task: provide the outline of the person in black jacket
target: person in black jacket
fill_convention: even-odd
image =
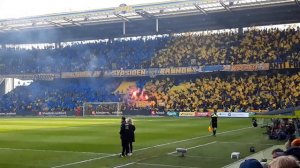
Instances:
[[[135,142],[135,129],[136,129],[132,119],[130,118],[128,118],[127,122],[129,126],[129,154],[127,155],[131,156],[133,152],[133,142]]]
[[[213,130],[213,136],[216,136],[216,131],[218,126],[217,122],[218,124],[218,119],[217,110],[215,109],[213,114],[211,116],[211,120],[210,124]]]
[[[121,121],[121,127],[122,125],[122,124],[126,124],[126,117],[122,116]]]
[[[129,151],[129,136],[130,132],[129,128],[129,124],[126,123],[126,118],[124,117],[122,117],[121,124],[120,133],[119,131],[121,140],[122,148],[122,154],[121,152],[120,157],[124,157],[124,156],[128,155]]]

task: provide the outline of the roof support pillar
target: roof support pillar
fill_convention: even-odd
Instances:
[[[123,35],[126,35],[126,23],[127,22],[123,21]]]
[[[300,8],[300,4],[299,0],[295,0],[295,2]]]
[[[238,27],[238,34],[242,35],[243,33],[243,28],[242,27]]]
[[[159,31],[159,22],[157,17],[156,19],[156,33],[160,32]]]

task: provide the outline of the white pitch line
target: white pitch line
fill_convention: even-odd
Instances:
[[[219,143],[232,144],[241,144],[252,145],[250,144],[256,145],[256,143],[250,143],[236,142],[217,142]],[[261,145],[267,145],[272,146],[275,144],[258,144]]]
[[[135,164],[150,166],[155,166],[166,167],[181,168],[197,168],[199,167],[194,167],[180,166],[169,165],[161,164],[156,164],[142,163],[137,163]]]
[[[228,165],[221,167],[224,168],[228,168],[242,161],[249,159],[254,158],[254,156],[259,154],[262,153],[268,149],[270,149],[268,148],[266,149],[261,151],[248,156],[244,158],[241,158],[241,159],[234,162]],[[271,148],[273,147],[269,147]]]
[[[119,168],[128,166],[136,163],[137,162],[131,162],[123,165],[112,167],[115,168]]]
[[[50,150],[35,149],[21,148],[0,148],[0,150],[8,150],[23,151],[29,151],[44,152],[48,152],[63,153],[74,153],[89,154],[98,154],[107,155],[111,155],[113,154],[105,153],[89,152],[72,151],[66,151]]]
[[[215,157],[211,157],[201,156],[189,155],[184,156],[187,157],[197,158],[201,158],[214,159],[223,159],[225,158]],[[178,157],[178,155],[172,154],[169,155]]]
[[[209,145],[216,143],[218,141],[214,141],[212,142],[211,142],[204,144],[199,145],[187,148],[186,147],[187,150],[196,148]],[[178,151],[176,151],[168,153],[169,155],[172,154],[176,153]]]
[[[196,137],[188,139],[187,139],[176,141],[171,142],[157,145],[149,147],[147,147],[135,150],[135,151],[139,151],[146,150],[152,148],[154,148],[168,145],[173,144],[184,142],[192,140],[204,138],[213,136],[211,135],[205,135],[203,136]],[[219,133],[218,132],[218,136],[220,134],[224,134],[238,131],[248,129],[253,127],[247,127],[245,128],[244,128],[233,130],[223,132]]]
[[[192,149],[200,147],[205,146],[216,143],[216,141],[214,141],[212,142],[200,145],[199,145],[192,147],[186,149]]]
[[[69,166],[83,163],[92,161],[96,160],[100,160],[101,159],[110,157],[115,156],[116,156],[116,154],[112,154],[114,155],[111,155],[100,157],[90,159],[76,162],[65,164],[52,167],[50,168],[57,168]]]
[[[172,144],[174,144],[188,141],[198,139],[209,137],[213,136],[211,135],[204,135],[206,136],[201,136],[188,139],[187,139],[176,141],[171,142],[157,145],[150,147],[143,148],[135,150],[137,153],[137,151],[141,151],[153,148],[164,146]],[[90,159],[77,162],[75,162],[67,164],[51,167],[51,168],[55,168],[64,167],[72,165],[79,164],[92,161],[114,156],[119,155],[117,154],[113,154],[111,155]],[[248,129],[253,127],[247,127],[245,128],[244,128],[233,130],[217,133],[219,134],[217,135],[221,134],[225,134],[229,133],[243,130]]]

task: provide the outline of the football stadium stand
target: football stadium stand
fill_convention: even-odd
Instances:
[[[123,102],[123,109],[152,109],[201,112],[213,109],[220,109],[224,111],[267,111],[299,106],[300,80],[300,27],[292,24],[300,22],[298,15],[300,10],[298,1],[284,0],[244,1],[193,1],[179,1],[137,6],[123,6],[101,10],[59,14],[12,20],[0,20],[0,77],[34,80],[30,86],[21,86],[8,93],[0,95],[0,113],[7,113],[11,112],[34,115],[40,112],[56,111],[75,112],[87,102]],[[41,47],[23,47],[41,43],[48,44]],[[267,28],[270,24],[286,24],[290,27],[275,26]],[[1,90],[5,90],[5,84],[1,84]]]

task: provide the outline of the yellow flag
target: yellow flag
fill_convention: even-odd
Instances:
[[[210,132],[212,132],[212,127],[210,125],[208,128],[209,133]]]

